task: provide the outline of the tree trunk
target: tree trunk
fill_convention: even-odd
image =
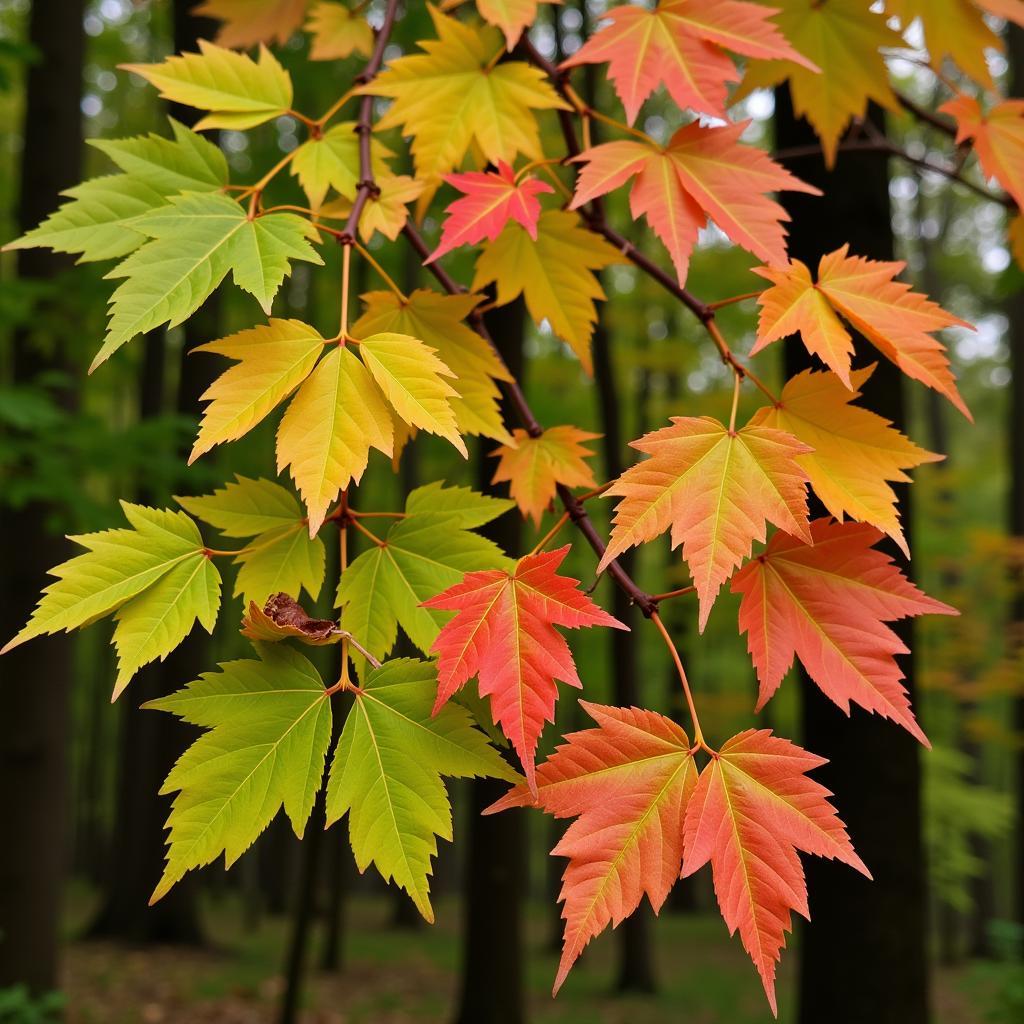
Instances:
[[[21,983],[37,993],[55,988],[57,981],[62,882],[67,862],[68,721],[72,667],[70,638],[63,636],[41,639],[4,656],[0,724],[0,805],[3,809],[5,841],[0,844],[0,987]],[[36,0],[29,17],[29,41],[39,55],[26,74],[26,104],[20,166],[19,228],[29,230],[57,207],[61,191],[78,183],[81,175],[82,128],[79,104],[83,65],[83,0]],[[17,510],[0,507],[0,535],[3,545],[4,584],[0,591],[0,625],[5,641],[26,622],[49,568],[67,556],[67,545],[47,529],[48,509],[37,503]],[[13,339],[12,376],[17,384],[30,383],[47,370],[65,370],[63,338],[55,338],[49,351],[40,351],[29,334],[18,332]],[[52,279],[71,262],[44,249],[18,252],[16,273],[21,281]]]
[[[804,1024],[864,1024],[927,1024],[929,1004],[926,946],[926,879],[922,842],[920,749],[912,737],[892,723],[855,709],[850,720],[806,678],[800,678],[805,746],[831,762],[815,773],[820,782],[835,793],[835,803],[874,879],[873,883],[832,862],[808,857],[806,864],[812,919],[802,930],[799,984],[800,1021]],[[842,154],[833,172],[826,171],[819,156],[794,162],[792,168],[799,176],[824,190],[824,198],[786,195],[785,205],[793,217],[790,233],[790,255],[814,266],[820,256],[849,241],[852,253],[878,259],[893,258],[886,160],[874,154]],[[863,404],[903,429],[905,421],[900,373],[889,361],[883,359],[865,389]],[[794,118],[788,90],[776,91],[777,144],[781,149],[816,142],[809,125]],[[801,343],[791,341],[786,350],[787,373],[794,373],[811,362]],[[898,489],[908,536],[911,518],[904,487]],[[897,628],[906,645],[914,648],[910,621]],[[902,660],[912,698],[914,678],[912,658]],[[905,561],[894,545],[886,548],[904,568]],[[875,353],[861,340],[862,362]],[[869,115],[882,125],[878,110]]]
[[[465,857],[460,992],[455,1024],[523,1024],[525,1018],[523,955],[523,907],[526,896],[526,824],[523,810],[513,810],[485,817],[480,813],[508,790],[507,783],[494,779],[473,779],[467,786],[468,817],[463,830]],[[487,324],[501,353],[516,379],[522,382],[525,311],[521,300],[487,315]],[[521,522],[513,511],[481,530],[511,554],[518,554],[521,544]],[[494,493],[490,480],[494,467],[481,445],[477,458],[478,487],[484,492]],[[515,422],[506,402],[503,411],[507,422]]]

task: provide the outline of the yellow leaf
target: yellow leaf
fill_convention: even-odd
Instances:
[[[216,42],[224,48],[246,49],[257,44],[287,43],[303,19],[308,0],[206,0],[192,10],[192,14],[210,17],[223,22],[216,36]]]
[[[359,350],[363,361],[396,413],[408,424],[446,438],[466,458],[468,453],[460,434],[450,402],[456,391],[442,378],[455,376],[450,368],[437,357],[433,349],[412,336],[389,332],[382,332],[360,339]]]
[[[508,51],[512,50],[525,29],[529,28],[536,20],[540,3],[561,4],[563,0],[476,0],[476,5],[481,17],[488,23],[501,29],[505,36]]]
[[[388,332],[410,335],[436,349],[439,357],[455,374],[452,386],[458,394],[449,400],[459,429],[463,434],[480,434],[508,444],[512,440],[503,423],[498,402],[500,395],[495,380],[511,380],[507,369],[491,347],[463,322],[481,299],[471,295],[443,295],[427,289],[416,289],[405,302],[389,291],[372,292],[362,296],[366,304],[365,312],[352,329],[357,336]]]
[[[320,207],[330,187],[350,201],[355,198],[360,177],[359,138],[355,122],[342,122],[333,126],[319,138],[311,138],[299,146],[291,163],[291,171],[298,179],[309,199],[310,205],[315,209]],[[371,144],[371,156],[374,175],[386,173],[388,169],[386,159],[395,154],[373,138]]]
[[[310,536],[315,535],[340,491],[352,482],[358,483],[366,467],[371,446],[391,457],[393,442],[389,409],[368,371],[348,347],[336,346],[317,366],[295,395],[281,421],[277,437],[277,467],[279,473],[288,467],[308,510]]]
[[[143,77],[158,89],[162,98],[212,112],[195,125],[196,130],[223,128],[242,130],[261,124],[288,111],[292,101],[292,83],[290,77],[270,52],[261,45],[257,62],[246,55],[227,50],[205,40],[199,40],[200,52],[171,56],[161,63],[120,66]]]
[[[861,0],[772,0],[770,6],[780,10],[773,20],[793,47],[821,69],[820,74],[789,61],[750,60],[742,83],[733,98],[734,102],[761,88],[771,88],[788,80],[795,112],[809,121],[818,135],[829,167],[834,161],[838,143],[852,118],[864,115],[871,100],[891,110],[898,109],[880,47],[902,47],[902,37],[886,25],[885,16]]]
[[[309,375],[325,343],[315,329],[297,320],[272,319],[268,323],[198,347],[196,351],[210,352],[240,361],[219,376],[201,397],[208,402],[189,463],[218,444],[239,438],[249,431],[281,402]]]
[[[330,60],[346,58],[354,53],[369,56],[373,50],[373,29],[362,16],[351,11],[343,4],[325,1],[314,5],[310,11],[309,18],[305,27],[312,37],[309,59],[316,60]]]
[[[547,318],[553,331],[572,347],[588,373],[592,372],[590,340],[597,317],[595,302],[606,298],[594,271],[623,261],[623,257],[601,238],[583,227],[578,216],[568,211],[548,210],[540,214],[535,241],[518,222],[509,222],[498,239],[483,250],[477,261],[473,285],[474,292],[496,282],[498,304],[503,306],[523,294],[532,318],[538,323]]]
[[[398,126],[413,137],[412,148],[418,178],[435,179],[457,167],[475,143],[487,162],[512,162],[520,152],[535,160],[542,156],[538,129],[532,110],[568,109],[539,70],[521,61],[507,61],[489,67],[505,46],[499,31],[489,26],[481,29],[447,17],[430,4],[429,9],[438,38],[418,43],[424,52],[398,58],[362,91],[396,100],[377,124],[381,131]]]
[[[503,445],[493,453],[501,458],[492,483],[509,482],[511,495],[525,518],[528,514],[539,527],[544,512],[554,497],[558,483],[571,487],[597,487],[591,468],[582,460],[593,455],[582,443],[599,438],[600,434],[589,433],[569,425],[547,428],[538,438],[531,437],[524,429],[513,430],[514,446]]]
[[[421,196],[426,184],[406,175],[393,175],[385,173],[379,176],[376,182],[380,190],[379,196],[369,198],[363,209],[359,222],[359,235],[367,242],[377,230],[391,241],[395,241],[403,229],[408,219],[407,205]],[[342,197],[327,202],[319,209],[320,217],[346,219],[352,207],[352,201]]]
[[[834,518],[841,522],[846,516],[875,526],[894,539],[909,558],[909,552],[900,523],[896,496],[887,481],[908,482],[905,470],[944,458],[920,448],[892,427],[888,421],[866,409],[850,404],[860,393],[848,390],[834,373],[807,371],[787,381],[778,406],[761,408],[750,421],[754,425],[775,428],[791,434],[814,451],[797,457],[795,462],[807,473],[814,491]],[[859,389],[874,370],[874,366],[853,372],[852,386]]]

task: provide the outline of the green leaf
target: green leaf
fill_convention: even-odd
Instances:
[[[117,624],[113,638],[118,654],[119,665],[112,700],[121,694],[140,667],[158,658],[162,659],[180,644],[191,630],[196,619],[211,634],[215,625],[221,597],[221,579],[218,570],[204,553],[198,552],[179,562],[153,585],[120,607],[116,613]]]
[[[253,127],[287,112],[291,106],[293,90],[290,76],[266,48],[260,47],[258,61],[199,39],[199,52],[172,56],[159,64],[122,65],[123,69],[136,73],[158,88],[162,97],[170,101],[213,112],[196,124],[196,130],[223,128],[242,130]]]
[[[445,487],[443,481],[435,481],[412,490],[406,499],[405,508],[406,515],[435,514],[445,513],[451,515],[455,524],[462,529],[472,529],[486,524],[514,507],[513,501],[479,493],[467,487],[457,486]]]
[[[240,565],[234,591],[235,596],[242,595],[246,603],[254,601],[261,606],[271,594],[282,592],[298,599],[301,587],[305,589],[314,601],[318,598],[325,575],[326,553],[323,541],[318,537],[310,538],[304,521],[300,519],[291,525],[279,527],[257,537],[234,561]]]
[[[92,364],[90,373],[133,336],[164,324],[173,327],[192,315],[231,270],[235,284],[254,295],[268,313],[276,291],[290,270],[290,259],[323,264],[308,240],[319,238],[311,223],[290,213],[273,213],[249,220],[243,207],[223,193],[187,193],[134,221],[132,226],[152,239],[120,263],[106,277],[125,279],[113,293],[107,337]]]
[[[174,497],[179,504],[198,519],[213,526],[229,537],[251,537],[275,528],[292,524],[302,519],[302,513],[297,499],[289,490],[274,482],[263,478],[255,479],[236,474],[235,480],[207,495],[192,497]]]
[[[320,138],[311,138],[299,146],[291,162],[291,173],[297,176],[313,208],[320,208],[330,187],[350,201],[355,198],[360,177],[359,139],[355,122],[342,122],[328,129]],[[371,139],[371,159],[375,175],[387,174],[388,169],[386,158],[395,155],[375,139]]]
[[[205,560],[203,542],[195,523],[184,513],[166,510],[157,510],[122,502],[122,506],[131,528],[114,529],[70,538],[88,550],[51,570],[56,581],[47,586],[29,622],[3,649],[3,653],[36,636],[70,630],[87,624],[113,611],[154,584],[174,567],[186,561]]]
[[[210,729],[185,752],[167,777],[160,793],[178,792],[167,824],[170,830],[166,868],[150,902],[159,900],[188,870],[211,862],[223,851],[228,867],[250,846],[283,805],[297,836],[301,838],[321,782],[331,733],[331,705],[320,676],[308,659],[284,644],[256,645],[260,660],[241,660],[220,665],[220,672],[207,673],[176,694],[147,703],[145,707],[171,712],[186,721]]]
[[[348,811],[350,840],[359,870],[374,862],[383,877],[403,887],[427,921],[433,921],[428,882],[437,836],[452,840],[451,806],[441,777],[496,777],[512,781],[518,777],[473,725],[469,713],[458,705],[448,704],[435,716],[431,715],[437,684],[435,667],[419,660],[401,659],[369,672],[361,692],[357,693],[331,765],[327,793],[327,818],[330,825]]]
[[[411,515],[390,527],[382,546],[375,546],[355,559],[342,575],[337,594],[337,605],[344,609],[341,624],[375,656],[382,659],[391,651],[397,638],[398,624],[421,651],[428,653],[442,625],[451,618],[451,613],[421,607],[422,602],[460,581],[466,572],[495,568],[512,569],[513,564],[493,542],[458,526],[458,515],[441,513]]]

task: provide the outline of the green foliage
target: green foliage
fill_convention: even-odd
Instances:
[[[58,992],[51,992],[33,997],[26,986],[19,985],[0,990],[0,1024],[56,1024],[63,1019],[63,1013],[66,1003],[64,996]]]

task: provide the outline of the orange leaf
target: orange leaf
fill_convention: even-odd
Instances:
[[[692,418],[673,417],[670,425],[631,443],[633,447],[651,457],[628,469],[606,493],[624,498],[617,506],[609,544],[599,564],[599,573],[625,549],[646,542],[671,528],[672,547],[679,546],[692,574],[700,603],[699,627],[702,633],[720,587],[751,550],[753,540],[764,540],[766,521],[810,541],[807,520],[806,476],[795,460],[811,449],[783,431],[751,425],[734,432],[710,417]]]
[[[940,111],[955,118],[958,128],[956,140],[958,144],[970,140],[985,175],[998,181],[1020,207],[1024,207],[1024,100],[1018,99],[1007,100],[998,104],[985,114],[977,100],[972,97],[962,95],[942,105]]]
[[[666,147],[628,140],[608,143],[588,149],[575,159],[586,163],[579,176],[571,208],[575,209],[635,178],[630,195],[632,217],[646,216],[653,230],[671,254],[680,284],[685,283],[690,256],[700,231],[711,218],[730,239],[766,262],[783,264],[787,261],[784,222],[790,219],[784,209],[766,194],[783,189],[820,194],[815,188],[800,181],[758,148],[741,144],[739,140],[749,121],[710,129],[693,122],[677,131]]]
[[[478,675],[480,696],[491,698],[492,715],[519,755],[531,792],[536,790],[534,758],[538,739],[545,722],[553,722],[558,680],[581,687],[569,646],[554,626],[574,628],[597,625],[627,629],[578,589],[578,581],[556,573],[570,547],[520,558],[513,574],[498,570],[467,573],[461,582],[424,603],[423,607],[458,612],[441,630],[430,652],[438,655],[438,690],[434,714],[474,675]]]
[[[561,67],[567,68],[583,64],[609,62],[608,74],[625,108],[632,125],[644,102],[662,82],[678,106],[724,117],[728,84],[740,80],[726,49],[749,57],[789,59],[816,71],[815,66],[790,46],[776,25],[769,20],[774,10],[739,0],[662,0],[654,11],[631,5],[617,6],[604,15],[610,23],[584,43]]]
[[[872,525],[834,522],[826,518],[811,523],[812,547],[784,534],[775,534],[763,554],[743,567],[732,580],[731,591],[742,595],[739,616],[740,631],[748,633],[748,646],[760,683],[758,710],[774,695],[796,656],[823,692],[848,714],[851,702],[899,723],[926,746],[928,741],[913,715],[895,656],[908,650],[886,622],[927,613],[957,615],[956,610],[921,593],[893,564],[889,556],[871,547],[883,537]]]
[[[683,876],[688,876],[710,861],[718,903],[731,934],[737,932],[760,975],[773,1012],[777,1014],[774,986],[775,970],[794,909],[809,919],[806,886],[797,851],[839,860],[870,878],[869,871],[855,852],[844,827],[828,799],[830,792],[805,774],[826,761],[765,730],[748,730],[730,739],[702,772],[686,809]]]
[[[616,926],[638,908],[645,893],[657,914],[680,873],[683,855],[684,815],[698,777],[685,731],[661,714],[635,708],[610,707],[579,701],[599,727],[570,734],[549,759],[537,769],[537,804],[557,818],[579,816],[550,853],[568,858],[560,898],[565,926],[562,956],[554,986],[556,993],[585,946],[609,924]],[[535,802],[526,786],[518,785],[483,813],[529,805]]]
[[[795,259],[785,268],[761,267],[754,271],[772,283],[758,298],[761,309],[753,355],[772,342],[799,332],[809,352],[819,357],[850,388],[850,372],[853,349],[852,337],[839,315],[909,376],[944,394],[968,419],[973,419],[957,389],[944,346],[930,333],[955,325],[972,329],[971,325],[948,312],[895,277],[906,267],[904,262],[876,261],[849,255],[847,244],[820,259],[816,284],[806,265]]]
[[[510,494],[525,517],[530,515],[538,527],[545,510],[555,496],[557,484],[562,483],[569,487],[597,487],[590,467],[583,460],[594,454],[581,443],[599,438],[601,434],[592,434],[567,425],[548,428],[538,437],[534,438],[521,429],[513,430],[514,445],[502,445],[493,452],[501,458],[491,483],[510,482]]]

